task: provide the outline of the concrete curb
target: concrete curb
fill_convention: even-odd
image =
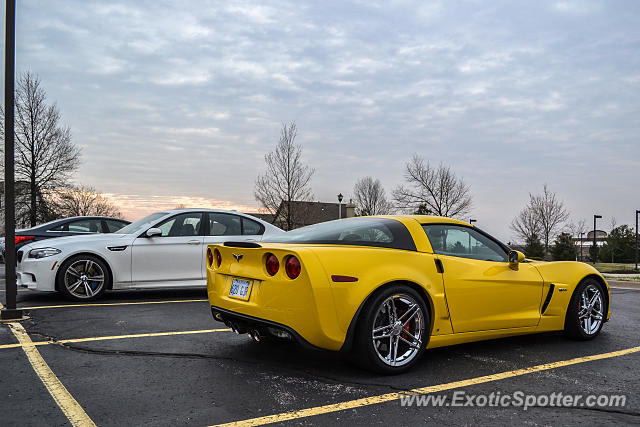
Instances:
[[[640,282],[636,281],[619,281],[607,280],[607,281],[611,288],[640,290]]]

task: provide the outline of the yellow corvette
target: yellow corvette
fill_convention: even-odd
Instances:
[[[274,339],[295,341],[318,348],[351,353],[364,367],[385,373],[397,373],[407,370],[418,361],[425,349],[474,341],[531,333],[564,330],[567,336],[581,340],[594,339],[610,316],[610,292],[607,282],[592,266],[577,262],[532,262],[472,225],[449,218],[411,215],[350,218],[317,224],[292,231],[263,242],[229,242],[209,246],[207,252],[208,295],[213,316],[239,333],[249,333],[254,340]]]

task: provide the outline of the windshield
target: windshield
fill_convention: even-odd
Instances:
[[[416,251],[415,244],[410,233],[402,223],[396,220],[385,218],[350,218],[325,222],[301,228],[263,240],[266,242],[295,243],[329,244],[368,246],[392,248]]]
[[[113,234],[134,234],[145,229],[150,227],[155,221],[165,216],[169,212],[158,212],[149,215],[122,228]]]

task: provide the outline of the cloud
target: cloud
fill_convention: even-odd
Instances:
[[[210,75],[207,71],[195,70],[180,70],[182,71],[173,72],[152,78],[151,81],[159,85],[170,85],[174,86],[191,85],[196,85],[205,83],[210,80]]]
[[[630,17],[638,15],[640,6],[631,1],[622,8],[613,3],[584,1],[552,1],[539,3],[382,1],[304,3],[280,0],[270,2],[160,1],[96,1],[38,2],[22,1],[17,26],[17,69],[36,72],[72,130],[74,142],[83,147],[83,164],[76,178],[109,193],[143,195],[126,203],[148,206],[154,195],[171,204],[180,193],[208,202],[258,208],[253,196],[254,177],[264,169],[264,154],[275,147],[282,122],[297,121],[305,161],[317,169],[312,184],[317,199],[333,200],[340,191],[347,196],[357,178],[368,175],[381,179],[388,191],[401,182],[404,163],[416,152],[435,162],[448,163],[472,185],[483,225],[508,241],[510,235],[506,225],[521,206],[504,195],[506,181],[515,179],[527,185],[512,191],[531,192],[546,182],[565,195],[578,213],[607,201],[613,211],[630,212],[638,191],[637,170],[631,162],[613,160],[637,158],[639,74],[635,60],[640,31]],[[598,179],[587,189],[584,171],[597,171]]]
[[[194,196],[196,197],[179,195],[161,196],[154,195],[152,196],[136,194],[123,194],[105,193],[103,195],[119,208],[123,215],[123,218],[134,221],[156,211],[174,209],[178,207],[185,208],[219,209],[228,210],[234,210],[242,212],[257,212],[256,207],[241,205],[229,200],[220,200]]]
[[[553,3],[553,10],[564,13],[581,14],[586,14],[591,13],[600,8],[598,2],[585,0],[574,0],[572,1],[558,1]]]

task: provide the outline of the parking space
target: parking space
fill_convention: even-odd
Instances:
[[[444,424],[530,423],[535,425],[587,422],[598,424],[640,422],[640,349],[639,314],[640,290],[614,288],[612,306],[614,315],[599,337],[591,342],[570,342],[558,334],[533,335],[431,350],[411,373],[390,377],[375,375],[355,368],[338,354],[306,350],[294,345],[272,345],[252,342],[247,336],[238,336],[213,320],[203,291],[156,291],[111,293],[98,304],[76,305],[49,294],[20,293],[18,299],[30,319],[21,323],[47,366],[86,414],[96,425],[211,425],[240,421],[242,425],[269,423],[328,425],[340,421],[355,424],[408,424],[429,421]],[[69,422],[28,359],[8,325],[0,325],[0,376],[4,385],[3,425],[64,425]],[[451,396],[452,391],[463,390],[469,394],[509,393],[626,394],[625,407],[583,408],[532,407],[525,411],[521,408],[428,406],[402,406],[396,393],[426,387],[432,394]],[[597,360],[589,360],[588,355],[605,355]],[[521,370],[537,366],[535,373]],[[540,366],[554,361],[560,364]]]

